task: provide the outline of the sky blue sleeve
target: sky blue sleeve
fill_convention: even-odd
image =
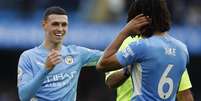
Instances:
[[[90,49],[84,47],[80,47],[81,56],[82,64],[85,66],[96,66],[97,63],[103,53],[102,51]]]
[[[45,77],[48,73],[49,72],[48,70],[44,68],[34,76],[33,75],[32,71],[31,70],[32,67],[31,64],[29,57],[24,53],[23,53],[20,58],[19,60],[18,69],[18,89],[19,97],[21,101],[28,101],[33,97],[34,97],[35,94],[40,87]]]
[[[187,47],[184,49],[186,50],[187,60],[187,64],[191,63],[190,62],[190,59]]]
[[[133,42],[126,47],[123,51],[120,51],[116,53],[116,57],[119,63],[123,66],[125,66],[133,64],[135,62],[140,62],[144,59],[143,58],[145,55],[144,50],[145,52],[145,45],[143,41],[136,41],[138,42]]]

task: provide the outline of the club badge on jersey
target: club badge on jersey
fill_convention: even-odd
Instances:
[[[73,64],[74,60],[73,62],[73,57],[71,55],[67,55],[65,58],[65,63],[68,64]]]

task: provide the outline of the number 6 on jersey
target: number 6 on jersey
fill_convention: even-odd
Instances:
[[[174,86],[173,81],[169,76],[168,78],[168,74],[174,65],[170,64],[169,64],[164,72],[161,77],[158,85],[158,93],[161,99],[166,99],[170,97],[173,91],[173,84]],[[163,88],[165,84],[168,84],[169,88],[166,93],[163,89]]]

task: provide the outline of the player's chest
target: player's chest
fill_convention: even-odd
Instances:
[[[62,54],[60,58],[61,58],[61,62],[55,65],[52,71],[50,72],[56,72],[54,73],[59,72],[67,71],[71,72],[76,70],[77,71],[79,70],[81,66],[81,62],[80,59],[79,54]],[[46,55],[39,55],[32,58],[32,67],[34,72],[38,72],[40,69],[45,68],[47,59],[48,56]]]

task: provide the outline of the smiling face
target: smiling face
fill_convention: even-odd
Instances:
[[[43,22],[43,27],[45,31],[45,39],[46,43],[53,44],[62,44],[63,40],[65,35],[68,30],[68,17],[65,15],[52,14],[48,16],[47,19],[46,18]]]

